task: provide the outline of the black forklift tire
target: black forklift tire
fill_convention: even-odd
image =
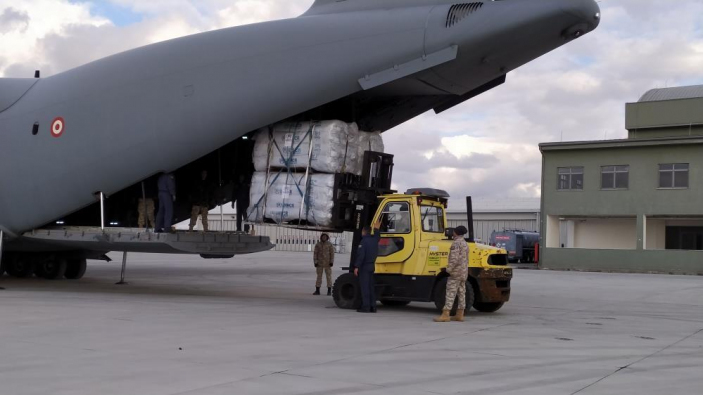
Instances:
[[[410,301],[397,300],[387,299],[381,299],[380,301],[384,306],[393,307],[401,307],[406,306],[410,304]]]
[[[39,277],[50,280],[62,279],[64,277],[67,267],[67,261],[62,258],[49,258],[39,262],[36,266],[35,273],[37,277]]]
[[[504,302],[496,302],[488,303],[480,302],[476,301],[478,302],[474,302],[473,306],[477,311],[487,313],[492,313],[497,311],[504,306]]]
[[[345,309],[358,309],[361,305],[361,291],[358,279],[353,273],[345,273],[337,278],[333,286],[333,299],[338,308]]]
[[[448,277],[444,277],[437,282],[434,289],[433,297],[436,309],[440,312],[444,309],[446,298],[446,289]],[[473,287],[467,279],[466,286],[466,304],[465,313],[468,313],[473,305],[475,304],[475,296]],[[455,301],[451,311],[450,312],[451,316],[455,314],[458,306],[458,301]]]
[[[81,258],[77,259],[72,259],[67,261],[67,267],[64,275],[66,279],[72,280],[76,280],[81,279],[84,275],[86,271],[87,267],[87,262],[85,258]]]
[[[13,255],[9,255],[4,259],[3,264],[5,270],[10,276],[18,278],[26,278],[31,276],[34,272],[34,265],[32,261],[28,259],[21,259],[21,257]]]

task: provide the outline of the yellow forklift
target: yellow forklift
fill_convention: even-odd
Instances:
[[[388,306],[404,306],[412,302],[433,302],[438,310],[442,310],[445,303],[445,292],[448,275],[445,270],[447,266],[453,228],[447,228],[446,215],[449,195],[444,191],[433,189],[412,189],[403,194],[397,194],[389,189],[392,175],[392,155],[370,152],[366,152],[364,178],[361,189],[355,198],[354,237],[351,260],[349,271],[336,279],[333,289],[333,297],[337,306],[344,309],[356,309],[362,304],[358,279],[351,271],[361,237],[361,228],[381,220],[381,236],[375,270],[376,294],[381,303]],[[474,236],[471,198],[467,197],[469,260],[469,277],[467,283],[467,311],[473,308],[481,312],[496,312],[510,299],[510,285],[513,274],[512,268],[508,266],[508,256],[506,250],[475,243]]]

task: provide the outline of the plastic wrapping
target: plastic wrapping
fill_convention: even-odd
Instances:
[[[265,172],[268,168],[289,168],[301,170],[306,169],[309,163],[312,170],[325,173],[351,173],[359,175],[361,171],[359,163],[358,137],[359,133],[356,124],[349,124],[339,121],[322,121],[316,122],[282,123],[274,125],[272,135],[275,144],[271,144],[271,152],[269,157],[270,134],[268,129],[262,129],[257,133],[253,156],[253,160],[256,171]]]
[[[331,226],[334,206],[334,190],[335,174],[313,174],[308,176],[309,188],[305,178],[305,173],[289,173],[285,171],[270,171],[269,176],[269,188],[267,194],[266,190],[266,172],[255,172],[252,178],[250,197],[251,205],[247,212],[249,221],[261,223],[266,218],[280,224],[296,221],[305,221],[310,224],[325,227]],[[266,202],[262,199],[266,194]]]
[[[358,148],[358,162],[359,174],[361,173],[363,165],[364,152],[369,151],[380,152],[384,152],[385,148],[381,132],[369,132],[359,131],[359,136],[357,140]]]

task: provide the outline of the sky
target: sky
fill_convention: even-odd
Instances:
[[[396,154],[395,187],[401,191],[411,187],[432,187],[448,190],[453,197],[469,195],[486,199],[539,197],[542,159],[537,144],[544,142],[626,138],[624,103],[637,101],[648,89],[703,83],[703,0],[602,0],[602,24],[597,30],[509,74],[506,84],[441,114],[426,113],[384,134],[387,152]],[[0,0],[0,77],[32,77],[36,69],[49,76],[109,55],[148,44],[195,33],[246,24],[298,16],[312,4],[312,0],[110,0],[103,1],[32,0]]]

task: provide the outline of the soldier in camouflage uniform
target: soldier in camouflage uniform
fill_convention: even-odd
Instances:
[[[335,248],[333,244],[329,240],[329,236],[326,234],[322,234],[319,242],[315,245],[314,254],[314,264],[316,268],[317,274],[316,289],[313,295],[320,295],[320,290],[322,283],[322,275],[324,270],[326,276],[327,286],[328,290],[327,295],[331,295],[332,280],[331,276],[332,272],[332,267],[334,262]]]
[[[445,305],[441,316],[434,319],[435,322],[464,321],[464,314],[466,306],[466,282],[468,278],[468,243],[463,239],[468,230],[463,226],[454,229],[454,238],[449,255],[446,271],[450,276],[447,280]],[[450,318],[450,312],[457,297],[458,297],[458,305],[456,315]]]

